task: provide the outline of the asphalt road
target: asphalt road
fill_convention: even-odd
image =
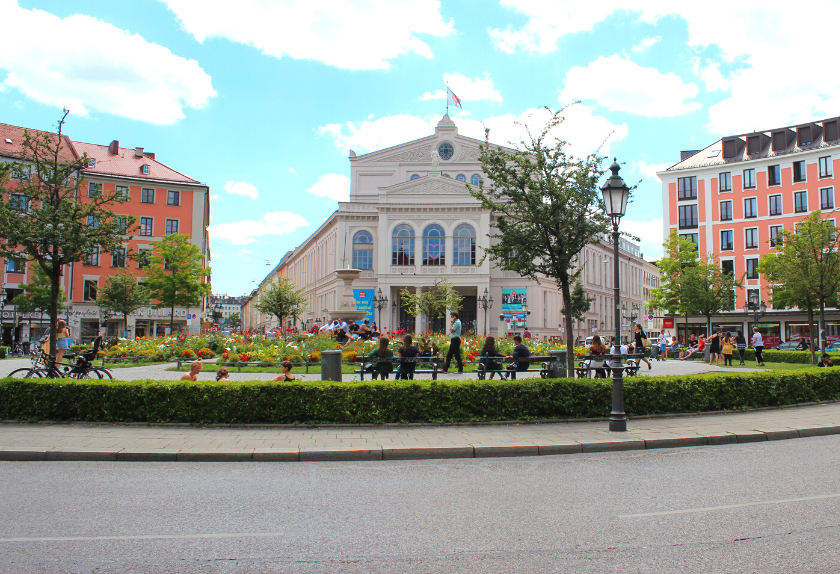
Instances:
[[[831,573],[840,571],[840,436],[684,449],[506,459],[350,463],[0,463],[0,573],[149,573],[337,572],[348,573],[417,572],[509,573],[574,572]]]

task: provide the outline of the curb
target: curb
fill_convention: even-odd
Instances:
[[[488,446],[474,445],[443,447],[393,448],[320,450],[299,449],[226,452],[183,451],[71,450],[0,450],[0,462],[58,461],[98,462],[102,461],[121,462],[317,462],[423,460],[433,460],[459,458],[492,458],[594,453],[721,445],[783,440],[840,434],[840,425],[834,426],[738,434],[724,434],[644,440],[632,439],[600,442],[535,445]]]

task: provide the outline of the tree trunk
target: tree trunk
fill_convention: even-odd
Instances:
[[[561,289],[564,305],[567,311],[564,317],[566,336],[567,358],[567,376],[574,377],[574,361],[575,357],[574,346],[574,333],[572,325],[571,306],[571,301],[570,286],[568,278],[561,277]]]
[[[809,336],[808,334],[809,342],[809,346],[811,353],[812,364],[817,364],[817,360],[815,350],[815,341],[813,336],[814,318],[813,308],[810,304],[808,307],[808,316]]]
[[[174,336],[174,308],[175,306],[174,299],[171,306],[170,325],[170,336]]]
[[[52,266],[52,273],[50,274],[51,288],[49,310],[49,314],[51,321],[50,327],[49,344],[50,353],[49,364],[51,368],[55,366],[55,359],[57,352],[56,346],[57,344],[58,299],[60,291],[61,268],[54,262],[56,259],[54,256]]]
[[[818,335],[821,353],[825,353],[826,346],[825,341],[825,300],[820,298],[819,303],[819,312],[820,314]]]

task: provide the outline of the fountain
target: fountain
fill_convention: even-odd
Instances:
[[[356,302],[352,292],[352,282],[360,276],[361,269],[344,269],[336,270],[337,278],[343,282],[343,292],[338,309],[327,311],[331,320],[340,318],[346,321],[351,320],[358,322],[364,320],[367,316],[367,311],[361,311],[357,309]]]

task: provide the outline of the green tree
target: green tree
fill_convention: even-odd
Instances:
[[[31,283],[19,285],[24,291],[17,295],[12,301],[18,313],[45,312],[49,312],[52,290],[50,278],[44,273],[40,266],[35,266]],[[67,307],[65,302],[64,291],[63,287],[59,286],[59,296],[57,310],[59,314],[65,311]]]
[[[696,244],[689,238],[680,237],[676,231],[672,231],[667,239],[663,244],[665,255],[657,261],[661,276],[660,287],[651,289],[651,299],[647,302],[647,306],[666,310],[670,315],[675,316],[680,313],[685,317],[687,334],[688,317],[699,311],[695,300],[690,296],[688,276],[692,269],[697,267],[699,263],[699,256]]]
[[[259,312],[274,315],[277,319],[284,334],[283,322],[286,317],[292,317],[294,321],[308,308],[308,298],[303,288],[297,289],[289,277],[277,277],[267,285],[262,295],[254,306]]]
[[[210,275],[210,269],[204,266],[204,258],[198,246],[192,244],[186,235],[178,234],[171,234],[163,237],[161,241],[155,243],[153,253],[146,268],[147,276],[145,286],[156,301],[155,308],[170,308],[170,334],[174,328],[174,310],[176,306],[189,307],[198,306],[203,298],[210,294],[211,287],[209,282],[205,282],[204,278]]]
[[[583,159],[568,156],[565,151],[566,142],[549,136],[549,132],[562,126],[562,109],[553,114],[552,118],[537,136],[528,131],[528,141],[521,141],[513,151],[490,146],[488,129],[485,143],[480,146],[480,160],[490,188],[485,187],[485,179],[477,188],[468,186],[472,195],[493,214],[494,231],[490,233],[491,243],[485,250],[483,257],[489,256],[496,267],[516,272],[538,282],[542,278],[549,278],[557,283],[564,301],[571,301],[571,284],[581,274],[581,267],[576,265],[580,253],[586,245],[599,241],[610,229],[598,186],[603,158],[593,153]],[[574,343],[571,315],[565,315],[567,349],[572,350]],[[569,351],[567,367],[572,372],[575,355]]]
[[[402,307],[415,317],[419,313],[423,313],[431,325],[432,320],[445,317],[448,311],[461,311],[463,298],[448,280],[438,277],[429,288],[422,290],[418,293],[413,293],[404,288],[400,293]]]
[[[796,224],[796,231],[782,230],[776,239],[777,253],[764,256],[759,264],[759,272],[768,273],[768,279],[774,283],[774,299],[784,306],[795,305],[809,312],[809,331],[813,320],[813,311],[819,309],[819,329],[824,334],[820,342],[821,348],[825,350],[825,307],[836,304],[840,283],[840,238],[832,221],[823,218],[821,211],[816,211]]]
[[[233,329],[239,329],[241,321],[239,312],[233,312],[228,318],[227,322],[229,327]]]
[[[682,287],[688,300],[692,302],[696,312],[705,316],[707,325],[707,337],[711,332],[711,317],[719,312],[735,310],[735,289],[743,286],[742,281],[735,278],[734,274],[723,271],[716,255],[712,253],[707,255],[706,259],[696,265],[687,267],[684,274]]]
[[[565,316],[569,316],[576,321],[578,325],[585,319],[585,315],[589,310],[594,297],[589,297],[586,292],[581,283],[577,282],[574,289],[571,294],[569,305],[564,305],[560,312]]]
[[[104,284],[99,286],[97,294],[97,303],[99,307],[117,314],[122,314],[124,318],[125,331],[128,332],[128,315],[135,312],[139,308],[150,304],[151,296],[148,289],[137,281],[136,277],[126,270],[105,279]]]
[[[24,132],[18,161],[4,164],[0,171],[0,257],[24,257],[35,261],[50,281],[50,299],[47,311],[54,325],[59,311],[61,272],[66,265],[83,261],[93,250],[112,251],[120,247],[127,238],[126,231],[133,231],[136,218],[129,216],[117,216],[111,208],[126,201],[121,192],[104,190],[100,187],[89,190],[85,184],[83,170],[87,167],[88,159],[86,154],[81,157],[75,155],[62,131],[68,113],[66,109],[55,134],[43,132]],[[50,348],[55,350],[56,340],[55,329],[50,330]]]

